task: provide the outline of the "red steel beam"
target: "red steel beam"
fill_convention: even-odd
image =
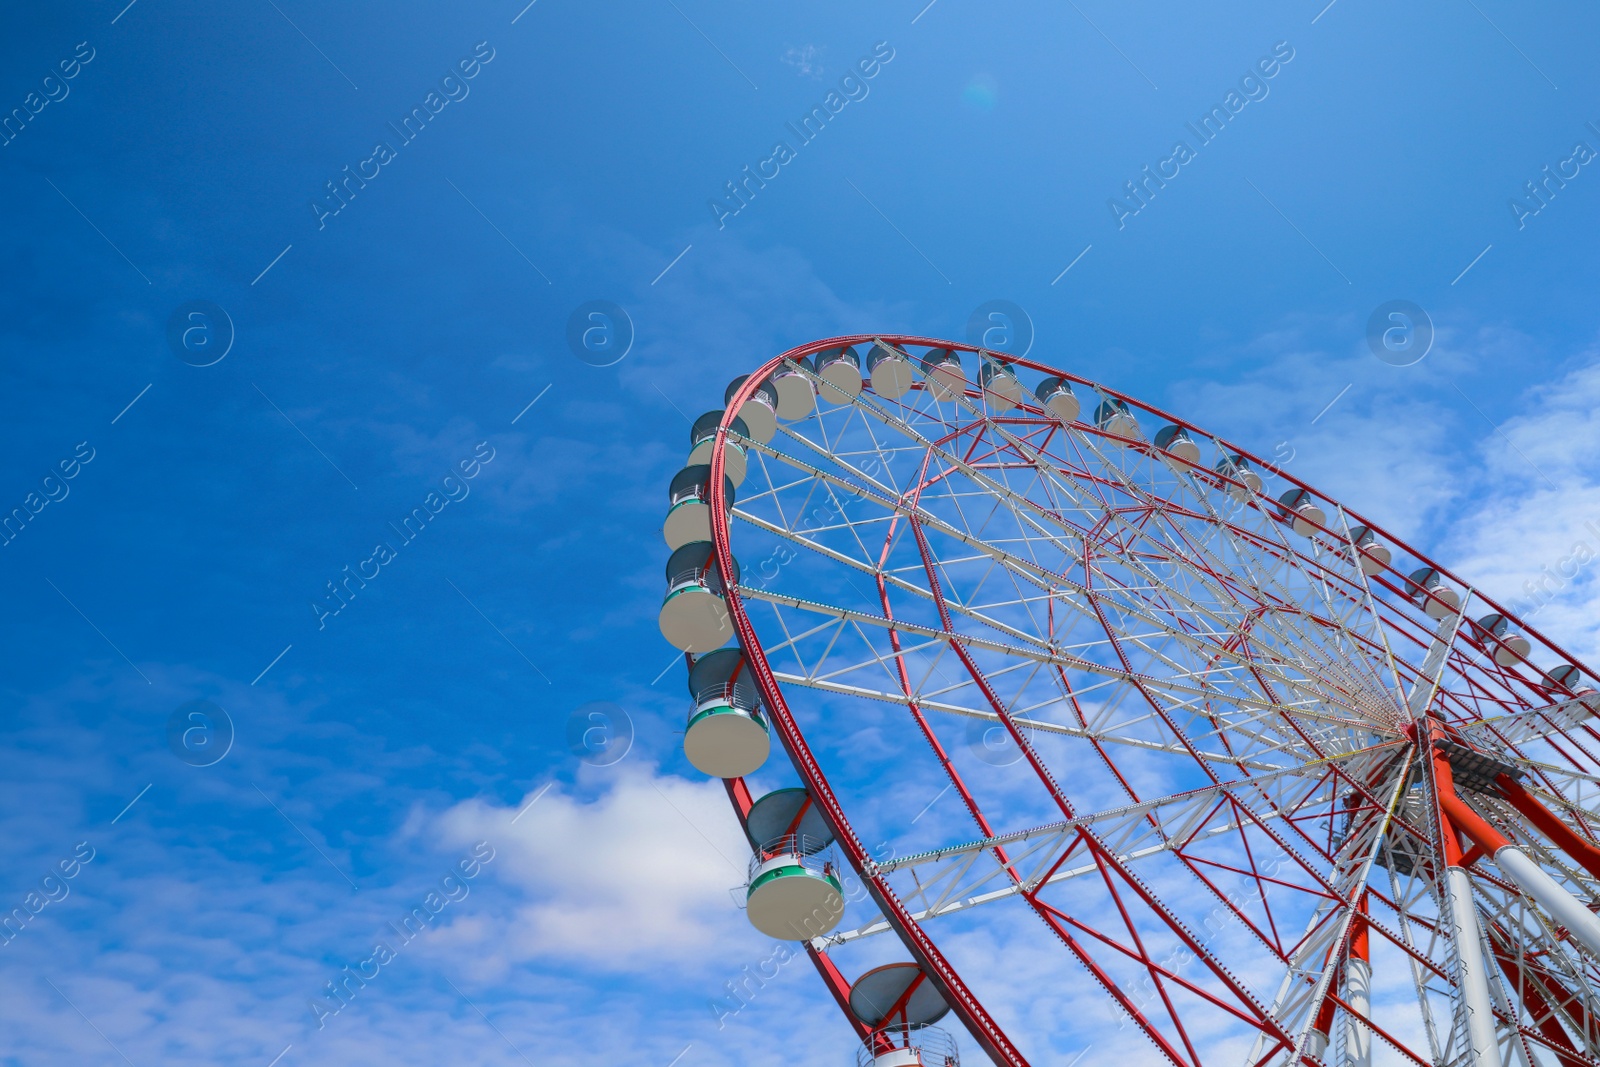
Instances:
[[[1502,774],[1495,779],[1505,799],[1556,845],[1593,875],[1600,879],[1600,848],[1585,840],[1514,779]]]

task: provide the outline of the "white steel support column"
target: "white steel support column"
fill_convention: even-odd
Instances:
[[[1493,858],[1497,867],[1546,910],[1557,922],[1565,927],[1590,952],[1600,958],[1600,919],[1553,879],[1533,860],[1515,846],[1507,845],[1495,851]]]
[[[1526,894],[1543,907],[1559,923],[1567,928],[1576,940],[1593,955],[1600,958],[1600,919],[1567,890],[1550,877],[1538,863],[1487,822],[1457,796],[1452,785],[1447,791],[1441,790],[1441,806],[1451,822],[1481,849],[1493,857],[1495,865]]]
[[[1486,960],[1482,951],[1482,941],[1468,873],[1460,867],[1449,866],[1445,882],[1451,935],[1456,952],[1458,968],[1457,979],[1461,997],[1460,1010],[1463,1017],[1465,1034],[1470,1050],[1469,1062],[1472,1067],[1500,1067]]]
[[[1369,961],[1352,956],[1346,963],[1344,999],[1351,1009],[1363,1016],[1371,1018],[1371,966]],[[1347,1067],[1371,1067],[1371,1034],[1367,1023],[1354,1015],[1346,1013],[1345,1060]]]

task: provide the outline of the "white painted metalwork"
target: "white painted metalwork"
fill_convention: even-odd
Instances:
[[[1587,733],[1600,696],[1561,699],[1529,659],[1555,660],[1542,644],[1512,659],[1472,620],[1498,610],[1464,583],[1426,574],[1418,585],[1395,568],[1416,566],[1398,541],[1199,430],[1082,382],[1007,366],[1001,353],[927,357],[886,341],[853,339],[859,358],[787,362],[782,373],[816,405],[800,417],[781,416],[770,442],[727,432],[745,465],[728,539],[744,570],[733,593],[754,626],[773,676],[858,825],[874,859],[863,865],[932,936],[1044,918],[1054,944],[1077,943],[1061,989],[1108,990],[1181,1058],[1189,1055],[1173,997],[1209,998],[1206,1008],[1254,1040],[1250,1063],[1293,1064],[1303,1053],[1357,1067],[1389,1061],[1500,1067],[1500,1042],[1551,1063],[1551,1038],[1531,1017],[1493,1007],[1523,1003],[1519,974],[1578,993],[1551,1008],[1580,1055],[1600,1055],[1593,984],[1600,983],[1596,880],[1496,801],[1474,804],[1516,847],[1450,871],[1433,856],[1442,831],[1417,779],[1418,729],[1448,728],[1464,742],[1524,767],[1540,800],[1585,835],[1600,831],[1600,735]],[[880,901],[864,895],[818,948],[861,953],[896,925]],[[1371,890],[1371,930],[1409,990],[1401,996],[1346,951],[1357,900]],[[1312,1022],[1328,995],[1343,1001],[1327,1046]],[[1005,763],[970,738],[1006,738]]]

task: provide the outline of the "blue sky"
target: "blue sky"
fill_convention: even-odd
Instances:
[[[10,909],[82,841],[95,856],[0,954],[0,1064],[450,1062],[761,1064],[846,1061],[852,1042],[806,963],[791,963],[721,1029],[707,1003],[774,952],[730,903],[744,849],[724,799],[681,758],[682,668],[656,630],[666,484],[687,451],[688,419],[719,405],[726,382],[789,346],[834,333],[899,331],[961,338],[980,303],[1007,299],[1032,321],[1033,356],[1098,379],[1251,445],[1513,601],[1600,517],[1595,231],[1600,175],[1574,147],[1600,148],[1600,83],[1590,53],[1600,15],[1572,2],[1532,11],[1496,0],[1385,7],[1355,0],[1201,9],[1177,4],[899,2],[778,7],[693,0],[365,5],[98,0],[9,11],[0,38],[0,110],[23,109],[0,152],[6,211],[0,486],[6,509],[55,495],[0,552],[6,626],[0,899]],[[484,840],[493,853],[439,919],[319,1030],[307,1004]],[[1437,333],[1426,359],[1396,368],[1368,349],[1367,319],[1391,299],[1420,304]],[[169,716],[195,699],[225,708],[236,736],[220,762],[192,767],[168,747]],[[596,368],[568,349],[568,318],[589,300],[624,308],[635,337],[621,362]],[[585,765],[568,749],[569,718],[593,701],[621,708],[635,739],[618,763]],[[1540,627],[1584,656],[1600,645],[1582,572],[1539,610]],[[234,338],[219,362],[174,351],[168,321],[191,300],[221,307]],[[400,547],[335,615],[312,607],[383,540]],[[792,153],[734,215],[712,205],[783,141]],[[1141,205],[1124,188],[1170,158],[1181,139],[1194,153]],[[838,91],[850,98],[809,143],[788,129]],[[1233,93],[1246,100],[1207,144],[1187,129]],[[369,179],[332,215],[325,185],[366,165]],[[436,516],[407,544],[391,528],[421,506]],[[418,107],[432,116],[409,142],[391,127]],[[1528,198],[1545,167],[1569,177]]]

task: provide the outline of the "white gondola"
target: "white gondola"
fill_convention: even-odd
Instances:
[[[721,410],[703,413],[691,426],[691,451],[685,465],[709,464],[715,445],[716,433],[725,413]],[[726,441],[724,473],[736,487],[741,484],[746,474],[747,458],[745,447],[731,435]],[[752,439],[747,425],[741,417],[735,416],[730,424],[730,430],[741,437]]]
[[[1111,437],[1115,443],[1120,444],[1138,439],[1141,435],[1138,422],[1125,401],[1118,399],[1105,399],[1097,407],[1095,413],[1095,425]]]
[[[753,802],[745,820],[746,835],[753,849],[765,842],[776,840],[788,834],[799,834],[820,849],[833,843],[834,836],[819,808],[813,804],[807,790],[802,787],[791,787],[771,791]]]
[[[762,382],[755,392],[739,409],[738,416],[746,424],[748,437],[752,440],[764,444],[770,442],[775,435],[777,422],[778,394],[769,382]],[[724,403],[730,404],[735,394],[747,381],[749,375],[741,375],[730,382],[725,392]]]
[[[880,1051],[873,1045],[864,1043],[857,1057],[858,1067],[921,1067],[924,1061],[921,1049],[907,1046],[893,1047]]]
[[[879,966],[860,975],[851,985],[848,1002],[851,1014],[873,1033],[858,1054],[858,1067],[901,1067],[905,1065],[928,1065],[932,1067],[953,1067],[959,1063],[956,1045],[949,1035],[931,1025],[948,1013],[950,1006],[919,964],[908,961]]]
[[[840,879],[831,859],[821,856],[827,844],[798,834],[786,834],[757,848],[751,858],[746,893],[746,909],[749,920],[761,933],[779,940],[804,941],[829,934],[840,922],[846,908]]]
[[[666,566],[667,590],[658,618],[658,624],[664,638],[679,650],[691,653],[705,653],[718,648],[733,636],[733,628],[723,593],[724,585],[718,570],[714,547],[709,541],[699,541],[682,545],[672,553]],[[739,572],[735,559],[732,580],[737,584]]]
[[[1460,608],[1460,594],[1454,589],[1444,585],[1442,577],[1435,568],[1425,567],[1415,571],[1408,577],[1410,597],[1414,603],[1421,607],[1430,618],[1441,620],[1458,612]]]
[[[1327,518],[1325,511],[1319,506],[1309,492],[1303,489],[1291,489],[1284,492],[1278,499],[1284,510],[1283,517],[1290,522],[1295,533],[1304,537],[1310,537],[1326,526]]]
[[[852,1016],[872,1030],[901,1030],[921,1027],[939,1021],[949,1012],[949,1005],[918,963],[897,962],[879,966],[861,974],[851,985],[848,1003]]]
[[[1547,677],[1551,682],[1571,693],[1574,697],[1595,693],[1594,688],[1586,682],[1579,668],[1575,664],[1567,663],[1559,666],[1548,672]]]
[[[1010,367],[995,360],[984,358],[980,368],[980,381],[983,388],[984,398],[993,412],[1008,412],[1017,407],[1024,395],[1023,387]]]
[[[1162,460],[1182,473],[1200,464],[1200,448],[1184,428],[1174,425],[1168,425],[1159,431],[1154,439],[1156,447],[1162,451]]]
[[[813,412],[815,405],[815,394],[811,380],[794,363],[786,361],[770,378],[770,383],[776,392],[778,400],[776,411],[778,417],[786,421],[800,420]]]
[[[813,357],[813,367],[822,383],[817,391],[825,399],[834,404],[847,404],[859,396],[863,383],[861,359],[854,347],[824,349]]]
[[[1224,455],[1213,465],[1217,473],[1232,481],[1225,488],[1230,497],[1241,502],[1248,501],[1252,495],[1261,493],[1263,486],[1263,482],[1260,476],[1250,467],[1248,462],[1241,454]]]
[[[1485,615],[1477,621],[1477,625],[1484,635],[1484,646],[1490,650],[1495,663],[1503,667],[1510,667],[1526,659],[1531,651],[1531,644],[1526,637],[1510,629],[1510,620],[1498,613]]]
[[[691,542],[711,540],[710,479],[710,468],[708,464],[696,464],[680,470],[673,478],[669,486],[670,506],[662,530],[663,536],[669,548],[674,551]],[[736,494],[731,479],[724,477],[724,489],[725,507],[731,507]]]
[[[1388,547],[1377,541],[1376,536],[1367,526],[1359,525],[1350,530],[1350,538],[1357,551],[1357,557],[1360,568],[1365,576],[1372,577],[1382,572],[1392,560],[1392,552]]]
[[[938,1027],[925,1025],[909,1027],[892,1027],[877,1031],[857,1049],[857,1067],[959,1067],[959,1051],[955,1041],[947,1032]]]
[[[1081,410],[1080,402],[1074,393],[1070,382],[1058,376],[1050,376],[1041,381],[1035,389],[1034,393],[1041,406],[1055,418],[1064,424],[1070,423],[1076,420]]]
[[[914,376],[910,355],[900,346],[876,341],[868,357],[868,372],[873,391],[879,395],[889,399],[897,399],[909,392],[914,382]]]
[[[930,349],[922,358],[921,365],[927,383],[934,396],[940,400],[949,400],[964,392],[967,384],[960,358],[951,348]]]
[[[689,673],[689,691],[694,700],[683,741],[686,758],[701,772],[717,778],[741,778],[758,770],[766,762],[771,746],[769,728],[761,712],[761,699],[740,648],[718,648],[696,659]]]

